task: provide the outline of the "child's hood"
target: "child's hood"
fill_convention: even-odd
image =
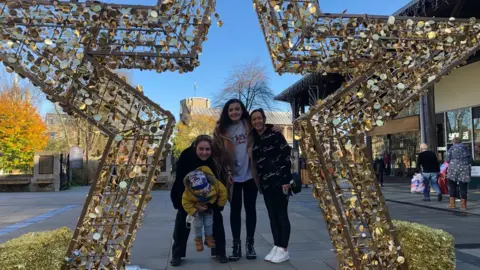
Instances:
[[[200,171],[204,173],[208,181],[211,185],[216,183],[216,179],[211,169],[207,166],[201,166],[194,170],[196,171]],[[187,175],[184,179],[184,181],[185,189],[191,190],[191,184],[189,180],[189,174],[187,174]]]

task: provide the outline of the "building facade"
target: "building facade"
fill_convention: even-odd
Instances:
[[[192,98],[187,98],[180,101],[180,121],[187,123],[189,119],[189,116],[192,115],[192,111],[195,107],[195,109],[201,108],[208,109],[210,108],[210,101],[208,98],[196,97],[190,97]]]
[[[47,132],[49,136],[50,139],[56,139],[60,138],[64,138],[65,136],[62,125],[62,121],[63,121],[63,125],[69,130],[74,129],[75,125],[74,122],[73,117],[67,114],[63,113],[58,114],[56,113],[46,113],[45,118],[45,123],[47,128]]]

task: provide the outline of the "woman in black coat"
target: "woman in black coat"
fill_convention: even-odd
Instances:
[[[266,117],[263,109],[256,109],[250,114],[250,118],[253,128],[253,147],[252,151],[253,163],[255,164],[259,180],[259,184],[260,190],[263,194],[265,203],[268,213],[274,241],[274,246],[264,260],[274,263],[280,263],[290,259],[287,247],[289,241],[291,228],[288,215],[288,204],[290,193],[290,181],[292,180],[291,167],[291,149],[284,137],[280,132],[274,131],[270,125],[266,125]]]
[[[213,142],[211,137],[207,135],[200,135],[189,148],[185,149],[180,156],[176,166],[176,177],[171,192],[171,200],[175,209],[178,210],[176,217],[173,237],[174,241],[172,248],[172,258],[170,262],[171,266],[179,266],[181,263],[181,258],[186,256],[186,248],[190,230],[187,226],[186,221],[187,214],[182,206],[182,196],[185,189],[183,180],[188,173],[201,166],[208,166],[214,173],[218,179],[218,171],[212,156],[214,154],[212,150]],[[227,263],[225,243],[225,234],[222,215],[223,207],[218,207],[216,203],[208,206],[214,211],[214,217],[213,234],[216,244],[215,249],[212,249],[212,256],[216,256],[220,263]]]

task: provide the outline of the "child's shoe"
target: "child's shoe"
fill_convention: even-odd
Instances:
[[[211,248],[215,247],[215,242],[213,237],[211,236],[206,236],[205,245],[206,243],[207,247]]]
[[[204,250],[203,242],[201,237],[199,238],[196,237],[195,240],[195,246],[197,251],[200,252]]]

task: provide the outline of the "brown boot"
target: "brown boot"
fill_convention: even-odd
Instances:
[[[461,199],[461,210],[467,210],[467,199]]]
[[[197,251],[200,252],[204,250],[203,242],[201,237],[199,238],[196,237],[195,240],[195,246]]]
[[[206,236],[206,238],[205,242],[207,246],[207,247],[211,248],[215,247],[215,242],[213,237],[211,236]]]
[[[455,203],[455,197],[450,197],[448,208],[453,209],[455,209],[456,208]]]

